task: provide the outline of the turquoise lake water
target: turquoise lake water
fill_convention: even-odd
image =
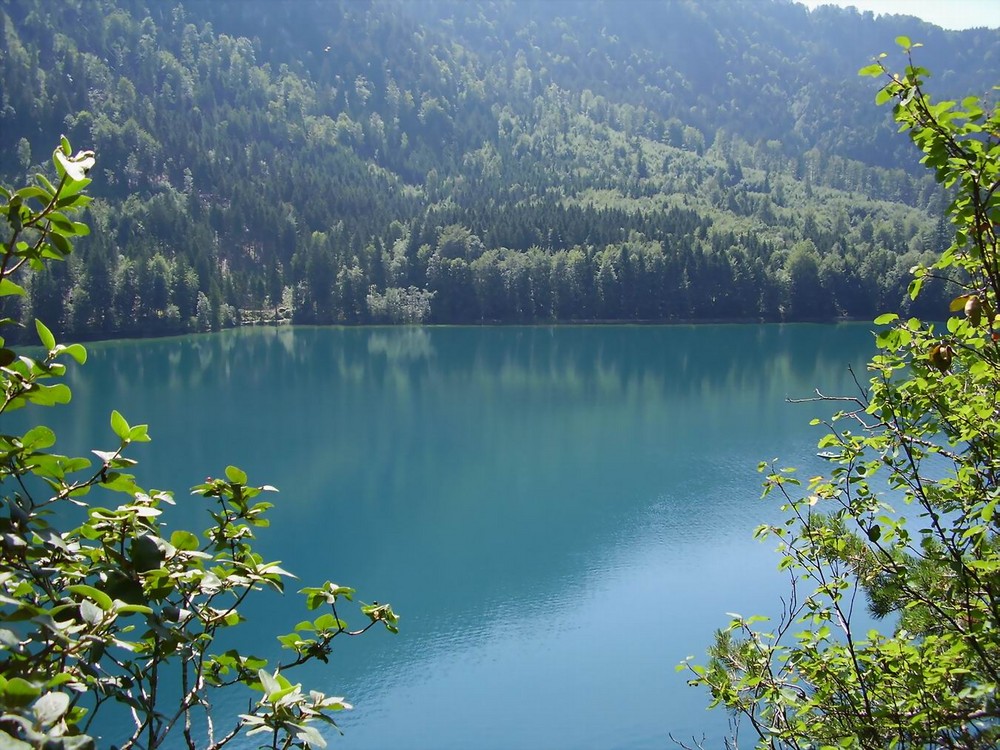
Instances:
[[[785,399],[856,392],[848,367],[860,374],[873,351],[871,325],[786,325],[251,329],[197,337],[90,344],[88,364],[72,370],[73,404],[41,413],[60,436],[60,451],[80,454],[112,444],[108,415],[116,407],[133,423],[149,423],[153,442],[133,450],[143,486],[174,489],[178,502],[171,526],[199,530],[205,526],[203,501],[187,494],[188,487],[234,463],[248,471],[252,483],[277,485],[271,528],[261,532],[262,550],[309,584],[330,580],[358,588],[358,599],[389,601],[402,616],[400,635],[379,632],[341,643],[329,665],[301,672],[293,680],[345,697],[357,707],[340,721],[345,734],[329,738],[339,748],[670,748],[672,736],[719,746],[728,721],[673,668],[688,655],[701,655],[729,613],[777,612],[784,583],[772,545],[752,540],[754,526],[777,516],[776,503],[760,500],[759,461],[778,457],[808,477],[822,469],[814,446],[823,433],[808,421],[833,410],[822,404],[788,404]],[[294,594],[248,607],[241,646],[274,657],[273,635],[288,632],[306,613]],[[245,696],[216,709],[234,714],[245,709]],[[349,608],[340,614],[360,626],[362,620]]]

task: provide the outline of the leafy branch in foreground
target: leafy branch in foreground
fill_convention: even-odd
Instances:
[[[289,573],[254,550],[255,529],[268,525],[266,513],[273,506],[261,498],[275,488],[251,485],[242,469],[227,466],[224,478],[209,479],[191,492],[208,501],[211,523],[201,536],[182,529],[168,531],[164,519],[174,501],[168,492],[141,489],[130,472],[136,463],[124,454],[133,443],[149,441],[147,425],[131,425],[115,410],[109,419],[113,437],[109,449],[92,451],[97,460],[48,453],[57,440],[52,430],[37,424],[22,434],[0,434],[0,747],[10,750],[25,748],[93,748],[97,734],[105,746],[153,748],[180,741],[187,747],[221,748],[246,729],[246,735],[265,734],[262,748],[323,747],[327,744],[317,727],[351,705],[343,700],[291,683],[287,675],[303,663],[327,660],[337,636],[361,634],[379,623],[396,633],[399,618],[389,605],[362,605],[366,626],[352,631],[336,612],[339,600],[352,600],[354,590],[331,583],[302,589],[308,610],[327,610],[278,639],[290,657],[276,665],[236,650],[212,654],[216,637],[243,621],[241,608],[251,594],[268,588],[282,593]],[[0,298],[24,294],[15,279],[69,256],[74,238],[88,233],[87,225],[69,218],[89,204],[87,173],[96,161],[92,151],[73,154],[65,137],[53,156],[58,183],[38,174],[34,185],[15,190],[0,189],[7,235],[0,250]],[[14,352],[0,337],[0,414],[31,404],[49,406],[70,402],[71,390],[61,381],[67,356],[83,365],[87,353],[80,344],[60,345],[42,321],[34,321],[43,352],[35,358]],[[248,711],[240,716],[214,717],[211,708],[218,690],[248,690]],[[89,503],[91,489],[120,493],[120,505]],[[127,710],[123,722],[109,719],[122,705]]]
[[[758,748],[993,748],[1000,745],[1000,706],[995,695],[1000,675],[1000,489],[1000,316],[996,315],[1000,293],[1000,110],[971,95],[959,102],[933,102],[924,90],[928,72],[914,63],[910,39],[898,38],[908,61],[902,74],[889,72],[882,58],[859,72],[886,80],[876,96],[877,104],[893,103],[895,119],[923,153],[922,160],[954,197],[947,211],[955,230],[954,241],[930,268],[917,268],[909,291],[915,299],[925,279],[940,275],[962,285],[945,327],[889,314],[876,319],[878,354],[869,362],[870,384],[851,397],[819,400],[841,402],[819,447],[833,467],[828,476],[808,479],[805,495],[794,471],[766,465],[765,495],[779,495],[787,520],[758,529],[758,537],[776,539],[792,583],[783,614],[773,631],[760,624],[768,618],[736,616],[717,637],[706,666],[685,662],[692,684],[709,688],[713,701],[751,725]],[[864,630],[872,618],[882,626]]]

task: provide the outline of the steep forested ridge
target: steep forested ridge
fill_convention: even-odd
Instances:
[[[998,30],[948,32],[907,17],[883,18],[829,7],[812,12],[790,2],[662,0],[292,1],[0,0],[0,182],[13,186],[43,167],[60,133],[98,154],[91,219],[95,230],[70,261],[33,280],[17,314],[33,314],[76,336],[137,335],[203,330],[275,315],[303,322],[789,319],[867,316],[904,305],[908,268],[944,242],[943,192],[929,177],[897,167],[914,161],[855,71],[902,33],[926,44],[920,60],[936,74],[931,87],[941,97],[988,91],[996,76],[1000,42]]]

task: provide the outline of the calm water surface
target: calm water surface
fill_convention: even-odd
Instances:
[[[789,405],[787,397],[853,392],[848,365],[861,374],[873,350],[868,325],[668,327],[260,329],[178,339],[91,344],[88,365],[73,370],[74,404],[44,417],[60,436],[59,448],[81,454],[111,444],[107,415],[116,407],[133,423],[149,423],[154,441],[133,451],[144,486],[174,489],[179,500],[173,527],[204,528],[204,504],[185,489],[232,463],[247,469],[252,482],[279,486],[271,528],[262,531],[262,548],[308,584],[329,580],[357,587],[360,600],[390,601],[403,618],[401,634],[375,633],[342,644],[329,665],[295,678],[354,702],[331,746],[346,748],[669,748],[671,738],[705,737],[717,747],[727,721],[673,667],[687,655],[701,655],[728,612],[773,612],[783,584],[770,543],[753,542],[752,529],[777,511],[760,496],[759,460],[777,457],[815,473],[817,432],[807,421],[825,411],[819,404]],[[294,596],[271,598],[249,611],[243,645],[262,655],[275,655],[270,635],[287,632],[306,615]],[[237,714],[244,702],[218,707]]]

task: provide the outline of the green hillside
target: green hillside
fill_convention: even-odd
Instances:
[[[932,87],[938,97],[991,89],[1000,57],[1000,31],[948,32],[907,17],[887,18],[778,1],[445,1],[153,2],[146,0],[0,0],[0,183],[16,186],[47,163],[60,134],[96,153],[90,235],[68,262],[32,281],[16,315],[35,315],[78,337],[161,334],[210,329],[276,316],[311,323],[735,319],[797,320],[868,316],[906,306],[907,269],[947,244],[941,217],[946,196],[930,177],[909,169],[913,153],[873,103],[874,85],[854,73],[902,33],[925,43],[921,60],[937,74]]]

